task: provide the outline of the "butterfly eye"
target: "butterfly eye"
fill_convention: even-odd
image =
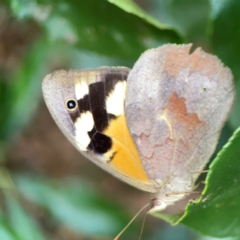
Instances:
[[[66,102],[66,106],[67,110],[72,111],[74,111],[77,107],[77,103],[75,99],[68,99]]]

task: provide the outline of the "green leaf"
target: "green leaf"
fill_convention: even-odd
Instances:
[[[24,17],[33,18],[39,21],[46,30],[49,36],[52,40],[63,39],[66,43],[75,45],[82,49],[93,51],[104,55],[121,58],[130,59],[135,59],[146,49],[170,42],[180,42],[179,35],[173,30],[162,24],[155,19],[149,16],[141,10],[135,5],[131,4],[131,9],[134,9],[135,15],[127,13],[118,7],[104,0],[85,0],[77,1],[73,0],[65,1],[60,0],[50,1],[29,1],[27,6],[24,0],[18,1],[12,0],[12,8],[16,15],[20,17]]]
[[[240,235],[240,216],[239,212],[240,206],[240,149],[240,129],[238,129],[233,136],[220,152],[210,166],[210,170],[206,181],[207,183],[203,195],[199,201],[188,205],[185,216],[181,220],[180,222],[206,235],[222,238],[225,237],[236,237]]]
[[[213,52],[220,57],[225,64],[232,69],[234,75],[237,81],[240,79],[239,57],[240,55],[239,40],[240,38],[239,23],[240,1],[232,0],[211,0],[213,12],[212,16],[213,20],[212,40],[212,44]]]
[[[69,226],[77,232],[89,236],[93,236],[114,235],[120,231],[129,220],[131,218],[126,213],[115,204],[104,198],[99,196],[91,185],[85,182],[77,180],[61,181],[51,181],[48,179],[28,177],[21,175],[16,177],[16,182],[21,192],[31,201],[45,208],[56,221],[62,224]]]
[[[184,39],[184,42],[192,42],[205,47],[208,47],[209,43],[209,27],[210,15],[211,11],[210,4],[208,0],[167,0],[169,1],[163,0],[153,0],[153,5],[151,6],[150,11],[160,22],[172,27],[178,31]]]
[[[127,12],[137,16],[140,18],[145,19],[145,21],[160,29],[171,29],[172,27],[162,23],[148,14],[137,5],[134,1],[130,0],[109,0],[107,1],[114,4],[117,6]]]
[[[13,228],[11,227],[6,219],[6,218],[2,212],[0,212],[0,238],[6,240],[24,240],[17,236],[17,235]]]
[[[230,115],[229,121],[231,125],[234,129],[238,128],[240,125],[240,107],[239,109],[240,103],[240,81],[237,81],[235,85],[236,93],[235,102],[233,106],[233,108]]]
[[[240,42],[239,19],[240,5],[240,1],[230,0],[227,1],[223,0],[211,0],[212,8],[212,17],[213,21],[212,32],[212,49],[214,54],[218,55],[223,62],[232,70],[236,84],[236,92],[237,90],[235,105],[234,103],[233,110],[230,116],[230,122],[234,129],[240,126],[240,110],[239,106],[240,98],[240,86],[239,82],[240,78],[240,62],[239,58],[240,54],[240,50],[239,46]]]
[[[12,227],[19,237],[20,239],[25,240],[33,240],[31,239],[38,240],[45,240],[45,239],[36,223],[32,217],[26,213],[12,194],[5,191],[4,194],[6,201],[7,209],[8,213],[9,221]]]

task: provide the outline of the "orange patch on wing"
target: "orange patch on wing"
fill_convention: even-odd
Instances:
[[[188,114],[187,111],[186,107],[185,100],[184,98],[178,98],[177,94],[173,92],[169,99],[168,103],[164,111],[164,116],[166,116],[166,118],[169,124],[171,134],[171,138],[176,140],[183,135],[183,131],[185,136],[190,136],[193,131],[197,128],[204,124],[204,122],[199,119],[197,114],[196,113]]]
[[[128,129],[125,117],[122,115],[111,121],[110,126],[103,133],[111,137],[113,141],[113,145],[110,153],[115,153],[109,164],[113,165],[114,168],[121,173],[131,178],[141,181],[148,181],[150,180],[147,175],[143,167],[142,163]]]

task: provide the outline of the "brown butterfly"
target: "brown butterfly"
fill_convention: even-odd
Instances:
[[[230,70],[222,64],[218,58],[203,51],[199,48],[190,54],[191,45],[181,45],[167,44],[158,48],[148,50],[142,54],[131,70],[124,67],[104,67],[96,69],[57,71],[45,77],[43,84],[43,92],[46,103],[52,116],[61,130],[70,141],[82,154],[102,168],[123,181],[137,188],[154,194],[155,200],[151,211],[161,210],[179,200],[192,191],[196,180],[214,151],[222,128],[230,111],[234,98],[233,78]]]

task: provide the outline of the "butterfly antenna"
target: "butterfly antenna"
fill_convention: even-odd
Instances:
[[[142,211],[150,205],[150,203],[148,203],[148,204],[141,208],[130,221],[123,229],[114,239],[114,240],[118,240],[119,238],[125,231],[130,225],[137,217]],[[143,228],[142,226],[140,237],[141,237]],[[146,216],[145,216],[144,221],[145,223],[145,220]]]
[[[141,228],[141,231],[139,236],[139,240],[141,240],[141,239],[143,232],[143,231],[145,224],[148,211],[146,211],[145,216],[144,216]],[[145,205],[143,209],[148,206],[146,205],[146,207]],[[148,204],[149,207],[151,205],[149,204]]]

